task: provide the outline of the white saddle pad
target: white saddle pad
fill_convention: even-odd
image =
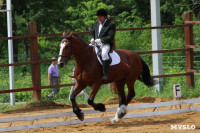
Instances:
[[[111,66],[119,64],[121,60],[119,55],[113,50],[113,51],[114,52],[110,53],[109,54],[112,59],[112,61],[110,65]],[[98,59],[102,66],[102,64],[101,59],[97,56],[97,57]],[[95,47],[96,56],[97,55],[97,51],[98,52],[96,48]]]

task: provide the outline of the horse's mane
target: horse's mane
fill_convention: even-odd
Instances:
[[[72,37],[68,37],[68,35],[72,32],[67,32],[63,38],[70,40],[72,39]],[[81,40],[85,43],[87,44],[85,41],[76,34],[73,33],[73,37],[74,36]]]

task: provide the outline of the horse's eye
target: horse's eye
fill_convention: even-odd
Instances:
[[[69,45],[65,45],[65,48],[68,48]]]

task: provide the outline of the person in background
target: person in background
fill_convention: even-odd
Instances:
[[[59,85],[61,83],[61,79],[59,75],[59,70],[56,64],[57,64],[57,61],[55,57],[53,57],[52,60],[53,60],[51,64],[48,69],[48,77],[49,85]],[[53,91],[48,95],[48,97],[51,101],[60,90],[60,88],[58,87],[54,88],[53,87]]]

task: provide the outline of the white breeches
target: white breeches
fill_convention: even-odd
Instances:
[[[109,54],[110,49],[110,45],[108,44],[103,44],[101,47],[102,51],[101,55],[103,61],[104,59],[104,61],[109,59],[108,52]],[[98,48],[95,47],[95,50],[98,51]]]

